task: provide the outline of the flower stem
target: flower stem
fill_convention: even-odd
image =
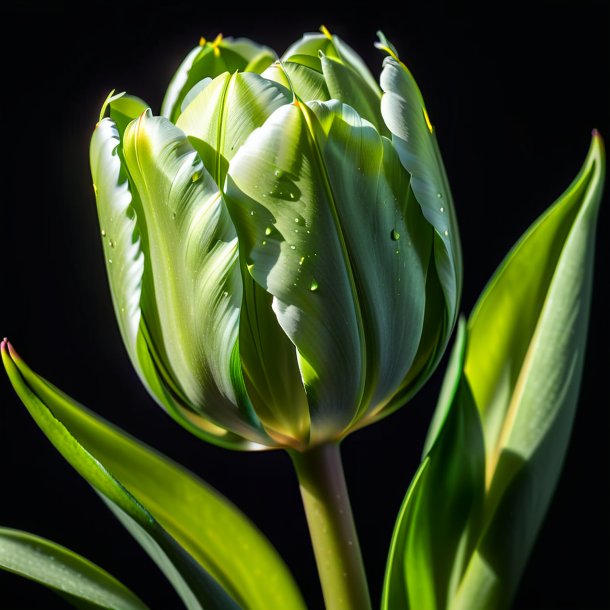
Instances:
[[[303,452],[289,451],[297,474],[324,597],[327,610],[371,610],[371,605],[363,562],[348,495],[338,443],[328,443]]]

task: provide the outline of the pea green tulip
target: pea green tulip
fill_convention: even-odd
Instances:
[[[456,319],[461,283],[461,255],[452,199],[433,129],[418,86],[390,43],[381,36],[379,47],[385,55],[379,85],[357,53],[323,27],[321,34],[308,34],[289,48],[280,62],[269,49],[244,40],[205,40],[187,56],[170,84],[160,116],[154,116],[143,101],[123,94],[107,99],[91,141],[91,164],[109,281],[120,330],[131,361],[151,394],[177,420],[204,439],[236,450],[282,447],[299,451],[339,440],[353,430],[372,423],[405,403],[429,377],[441,357]]]

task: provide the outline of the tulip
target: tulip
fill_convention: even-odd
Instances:
[[[371,607],[339,453],[339,442],[351,431],[377,421],[405,403],[420,388],[438,364],[456,320],[461,286],[461,254],[452,198],[428,112],[414,78],[382,34],[378,46],[386,56],[378,85],[359,55],[323,27],[320,34],[307,34],[276,61],[272,52],[249,41],[217,38],[211,43],[203,39],[181,64],[168,89],[160,116],[154,116],[143,100],[123,94],[108,97],[91,141],[91,164],[110,286],[121,333],[132,362],[150,393],[174,418],[200,437],[222,446],[237,449],[287,448],[296,468],[327,605],[337,610]]]
[[[456,318],[461,280],[459,240],[450,191],[428,114],[416,82],[383,35],[378,45],[386,54],[379,86],[359,56],[324,27],[321,34],[308,34],[289,48],[280,62],[269,49],[243,39],[204,40],[187,56],[172,81],[163,104],[163,116],[154,116],[142,100],[126,95],[111,96],[105,103],[91,141],[91,165],[110,285],[121,334],[133,364],[152,396],[183,425],[204,439],[226,447],[244,449],[285,447],[299,451],[341,439],[353,430],[378,420],[406,402],[431,374],[443,353]]]

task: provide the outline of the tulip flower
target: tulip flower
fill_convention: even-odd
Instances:
[[[414,79],[385,38],[378,45],[386,54],[379,86],[357,53],[324,28],[322,34],[308,34],[288,49],[282,61],[273,61],[268,50],[248,41],[217,38],[194,49],[181,65],[165,97],[162,117],[154,116],[141,100],[124,95],[108,99],[91,141],[91,163],[108,272],[117,318],[130,358],[152,396],[177,419],[202,438],[227,447],[243,449],[282,447],[299,451],[341,439],[353,430],[378,420],[406,402],[436,368],[456,319],[461,278],[459,240],[450,191],[425,105]]]

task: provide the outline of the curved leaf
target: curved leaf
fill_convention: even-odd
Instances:
[[[416,352],[423,322],[425,270],[432,235],[415,202],[410,199],[408,179],[389,142],[351,108],[336,101],[308,106],[298,103],[280,108],[249,138],[231,162],[227,183],[228,200],[252,278],[274,296],[273,306],[280,324],[299,349],[300,365],[308,394],[313,439],[324,438],[325,428],[344,427],[371,408],[380,406],[401,382]]]
[[[97,609],[120,610],[144,610],[148,608],[137,596],[104,570],[81,556],[64,547],[45,539],[23,531],[1,527],[0,532],[0,568],[42,584],[58,593],[75,607],[90,610]]]
[[[162,104],[161,115],[175,122],[180,115],[183,100],[192,88],[205,78],[213,78],[225,72],[247,71],[261,73],[274,61],[277,56],[275,52],[271,49],[244,38],[223,38],[220,33],[213,41],[207,41],[202,38],[198,47],[191,50],[179,67],[171,81]]]
[[[3,344],[3,359],[13,385],[40,427],[71,465],[110,502],[110,506],[154,558],[161,553],[166,555],[166,571],[173,570],[175,579],[182,579],[206,610],[210,608],[234,608],[213,578],[223,586],[244,610],[280,609],[303,610],[304,606],[297,588],[284,563],[270,544],[243,514],[212,488],[185,469],[131,437],[74,401],[30,370],[27,366],[7,344]]]
[[[385,608],[419,608],[459,610],[497,610],[508,607],[557,483],[568,442],[577,401],[585,349],[592,280],[596,220],[603,185],[604,163],[602,140],[595,132],[590,150],[580,174],[556,203],[531,226],[500,266],[483,293],[468,323],[467,332],[461,331],[429,433],[421,475],[416,476],[397,522],[387,571],[384,592]]]

